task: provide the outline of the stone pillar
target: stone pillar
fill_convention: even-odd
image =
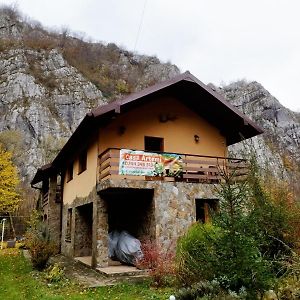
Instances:
[[[185,233],[188,228],[193,222],[194,218],[193,214],[194,208],[194,202],[189,195],[189,189],[183,189],[181,183],[164,182],[162,183],[158,183],[155,189],[154,198],[155,206],[156,228],[156,240],[159,246],[164,249],[168,249],[176,246],[177,239],[183,234]]]
[[[108,266],[108,222],[107,205],[104,199],[103,200],[99,195],[98,198],[94,203],[94,211],[96,215],[94,213],[94,220],[93,224],[95,235],[96,242],[94,243],[93,252],[93,263],[92,261],[94,267],[104,267]]]
[[[55,242],[57,246],[59,251],[60,251],[61,241],[61,203],[57,201],[57,174],[53,175],[49,178],[48,210],[48,226],[50,234],[50,239]]]

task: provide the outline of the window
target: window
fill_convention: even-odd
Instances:
[[[66,174],[66,178],[67,182],[71,181],[73,178],[73,161],[72,164],[71,162],[67,168]]]
[[[79,156],[79,163],[78,174],[82,173],[83,172],[87,169],[87,150],[85,150],[81,152]]]
[[[219,204],[217,199],[197,199],[195,200],[196,210],[196,220],[203,223],[206,223],[210,222],[211,217],[212,213],[217,212],[218,210],[218,206]]]
[[[69,208],[67,212],[67,224],[66,229],[65,240],[67,241],[71,241],[71,236],[72,220],[72,208]]]
[[[146,151],[161,152],[165,151],[164,150],[164,139],[162,138],[157,137],[153,137],[145,136],[144,140],[145,148]]]

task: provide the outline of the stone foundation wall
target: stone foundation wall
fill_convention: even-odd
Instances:
[[[170,246],[175,246],[177,239],[186,232],[186,231],[196,220],[195,199],[209,199],[216,198],[216,189],[214,185],[208,184],[200,184],[181,182],[147,181],[124,180],[107,180],[100,183],[97,187],[97,192],[105,191],[106,189],[119,188],[148,189],[154,191],[152,207],[153,211],[152,217],[148,217],[152,214],[147,214],[149,224],[156,224],[152,227],[154,232],[153,234],[157,242],[165,249]],[[99,268],[107,265],[107,234],[108,230],[107,217],[107,210],[105,206],[105,201],[99,197],[98,202],[98,207],[97,247],[95,263]]]
[[[94,208],[97,207],[98,196],[95,187],[87,197],[76,198],[72,204],[67,204],[63,205],[62,212],[62,221],[61,244],[61,251],[64,255],[72,257],[76,256],[93,255],[94,251],[93,247],[95,238],[93,235],[87,234],[88,230],[86,224],[80,217],[79,211],[81,206],[91,203],[92,207],[93,207],[91,215],[89,216],[91,220],[90,221],[92,225],[92,233],[96,232],[96,222],[95,218],[97,214],[97,208],[95,212]],[[70,239],[66,239],[68,213],[68,209],[72,209],[71,232]],[[85,228],[86,230],[85,235],[83,232]],[[86,249],[92,249],[90,254],[90,250]],[[77,243],[77,247],[75,247]],[[87,247],[83,246],[86,245]]]
[[[148,210],[141,216],[145,218],[139,228],[141,236],[146,233],[165,249],[176,244],[176,240],[181,236],[196,219],[195,199],[216,199],[216,190],[214,185],[206,184],[200,184],[181,182],[147,181],[123,180],[119,181],[115,180],[106,180],[100,184],[86,198],[76,198],[72,204],[63,206],[62,221],[62,253],[71,257],[76,256],[92,255],[92,267],[103,267],[108,265],[108,211],[107,200],[100,196],[102,192],[108,189],[113,192],[114,188],[133,189],[147,189],[153,193],[153,199],[150,205],[144,207]],[[89,231],[90,225],[83,220],[81,213],[85,213],[83,206],[91,202],[93,208],[89,210],[92,226],[92,237]],[[66,241],[67,221],[68,209],[72,208],[72,216],[71,237],[70,241]]]
[[[184,234],[187,230],[196,220],[196,212],[195,199],[201,199],[199,198],[207,199],[216,198],[216,191],[214,186],[210,184],[200,184],[186,183],[180,182],[174,183],[169,183],[157,184],[154,197],[156,210],[155,209],[156,221],[156,238],[158,243],[165,249],[171,245],[175,245],[178,238]]]

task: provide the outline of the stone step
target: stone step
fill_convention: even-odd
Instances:
[[[96,271],[103,275],[107,277],[130,277],[143,278],[148,277],[148,270],[142,270],[137,268],[133,266],[122,265],[118,265],[116,266],[111,266],[100,268],[96,268]]]

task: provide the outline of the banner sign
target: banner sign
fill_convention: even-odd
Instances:
[[[120,152],[119,175],[124,175],[151,176],[156,176],[181,177],[183,170],[183,163],[182,159],[179,155],[175,154],[164,153],[160,154],[156,153],[152,153],[141,151],[137,151],[126,149],[121,149]]]

